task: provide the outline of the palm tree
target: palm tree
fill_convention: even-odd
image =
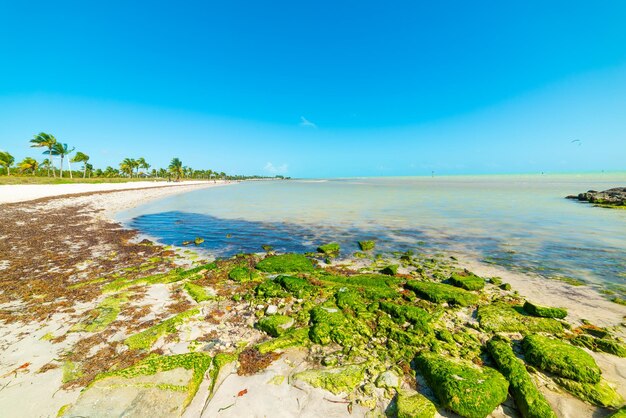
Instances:
[[[40,168],[45,168],[47,171],[49,177],[49,172],[52,165],[51,160],[47,158],[43,160],[40,165]]]
[[[86,162],[85,163],[85,168],[84,166],[85,172],[85,174],[89,174],[90,179],[94,169],[93,165]]]
[[[134,169],[137,165],[137,161],[131,158],[125,158],[120,164],[120,168],[121,172],[126,174],[130,176],[132,179],[132,175],[134,171]]]
[[[168,167],[170,172],[174,175],[176,176],[176,180],[180,180],[180,177],[184,174],[182,161],[178,158],[173,158],[170,163],[169,167]]]
[[[63,178],[63,163],[65,156],[69,156],[69,154],[73,152],[75,148],[69,149],[68,148],[67,144],[63,143],[56,142],[52,147],[51,151],[51,155],[58,155],[60,158],[60,177]],[[70,178],[73,178],[71,170],[71,166],[68,158],[68,165],[70,172]]]
[[[39,168],[39,164],[34,158],[30,157],[25,157],[18,165],[22,173],[30,171],[32,172],[32,175],[35,175],[38,168]]]
[[[52,155],[57,155],[53,153],[53,148],[57,142],[57,139],[53,135],[42,132],[34,136],[34,138],[30,140],[31,147],[45,147],[49,150],[43,154],[48,154],[50,160],[52,160]],[[48,167],[48,171],[47,175],[49,176],[50,172],[50,167],[52,167],[53,176],[56,177],[55,171],[53,166],[49,165]]]
[[[86,178],[87,170],[87,163],[90,158],[89,156],[79,151],[75,155],[72,159],[71,161],[74,162],[82,162],[83,164],[83,178]]]
[[[141,157],[136,161],[137,165],[137,177],[138,175],[138,170],[139,168],[147,170],[151,167],[150,166],[143,157]]]
[[[119,171],[116,169],[110,166],[107,166],[103,173],[104,176],[109,178],[111,177],[115,177],[119,175]]]
[[[15,160],[13,156],[7,152],[3,151],[0,151],[0,166],[6,167],[7,171],[7,175],[10,175],[10,168],[12,164],[13,164]]]

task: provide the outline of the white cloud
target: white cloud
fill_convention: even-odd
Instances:
[[[300,117],[301,123],[300,121],[300,126],[304,127],[317,128],[317,125],[314,123],[310,121],[303,116]]]
[[[273,175],[282,174],[286,174],[288,170],[288,165],[285,163],[281,164],[283,165],[276,166],[272,163],[271,162],[267,162],[264,168],[265,171]]]

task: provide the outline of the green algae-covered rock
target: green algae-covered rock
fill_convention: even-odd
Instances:
[[[487,347],[491,355],[494,359],[500,372],[506,377],[509,382],[512,395],[519,410],[524,418],[556,418],[556,414],[552,410],[549,404],[533,382],[522,361],[516,357],[510,345],[507,341],[494,337],[488,342]]]
[[[485,285],[485,280],[471,273],[467,273],[461,274],[453,273],[450,278],[450,283],[455,286],[467,290],[473,291],[483,289]]]
[[[527,362],[541,369],[562,377],[585,383],[599,383],[601,371],[594,360],[590,355],[581,349],[573,346],[566,342],[534,334],[526,336],[523,340],[522,344]]]
[[[609,417],[610,418],[626,418],[626,406],[624,406],[621,408]]]
[[[506,400],[508,393],[508,382],[500,373],[493,369],[484,367],[479,367],[465,361],[449,359],[434,353],[422,353],[415,358],[417,366],[442,405],[446,408],[464,417],[471,418],[483,418],[490,414],[496,407]]]
[[[562,308],[546,307],[542,306],[526,301],[523,307],[525,311],[534,316],[548,318],[555,318],[562,319],[567,316],[567,310]]]
[[[258,278],[258,272],[254,272],[247,267],[239,266],[232,269],[229,273],[229,278],[234,281],[238,282],[243,283],[255,280]]]
[[[306,272],[314,271],[314,267],[312,261],[305,256],[300,254],[284,254],[282,255],[270,256],[260,261],[256,266],[257,269],[265,272],[272,273]]]
[[[274,280],[269,279],[259,284],[255,289],[255,292],[257,296],[268,298],[269,297],[283,297],[287,296],[287,294],[281,285],[275,282]]]
[[[365,367],[362,365],[351,365],[342,367],[330,369],[324,369],[308,370],[295,374],[292,378],[303,381],[315,387],[327,390],[335,394],[346,393],[350,393],[362,382],[365,377]]]
[[[387,275],[392,276],[396,275],[399,267],[398,265],[391,265],[384,267],[380,272],[383,274]]]
[[[505,303],[496,303],[479,307],[477,311],[477,316],[481,328],[486,331],[493,332],[542,332],[554,334],[559,334],[563,332],[563,325],[557,320],[550,318],[538,318],[520,313],[521,309]]]
[[[512,289],[511,285],[508,283],[504,283],[499,286],[501,290],[510,291]]]
[[[195,284],[190,282],[186,282],[184,286],[185,291],[198,303],[210,300],[215,298],[215,294],[210,292],[204,287]]]
[[[621,357],[626,357],[626,347],[618,341],[601,338],[595,338],[589,335],[579,335],[570,340],[572,344],[579,346],[584,347],[596,352],[601,351]]]
[[[276,277],[274,281],[279,284],[285,289],[292,294],[298,298],[302,298],[313,290],[313,286],[309,282],[309,281],[303,278],[284,275],[280,276]]]
[[[359,241],[358,244],[361,251],[370,251],[374,249],[375,247],[375,241],[369,240],[365,240],[367,241]]]
[[[433,418],[437,411],[432,402],[423,395],[417,392],[403,390],[398,393],[397,400],[397,418]]]
[[[415,281],[408,281],[405,286],[414,292],[420,297],[435,303],[442,303],[446,302],[452,305],[468,306],[476,304],[479,301],[477,296],[467,291],[447,284]]]
[[[616,408],[622,405],[624,400],[606,381],[602,380],[599,382],[594,384],[590,383],[583,383],[568,379],[560,378],[556,378],[555,382],[575,396],[587,402],[600,407]]]
[[[333,258],[338,256],[340,252],[340,245],[337,243],[330,243],[328,244],[322,245],[317,248],[317,252],[324,254],[326,256]]]
[[[310,320],[311,324],[310,331],[310,339],[315,343],[326,345],[333,341],[340,343],[350,340],[354,330],[349,329],[347,319],[338,307],[331,303],[327,302],[310,310]]]
[[[294,325],[294,320],[288,316],[282,315],[274,315],[268,316],[262,318],[257,322],[256,327],[261,330],[274,337],[277,337],[283,334],[290,328]]]
[[[356,314],[361,313],[367,311],[367,305],[365,301],[359,292],[353,289],[347,288],[341,288],[335,295],[335,299],[338,307],[339,307],[343,310],[347,310],[351,311]]]
[[[430,314],[424,310],[418,307],[407,305],[400,305],[388,302],[380,302],[380,309],[387,313],[395,320],[401,323],[408,322],[416,326],[421,329],[425,330],[429,330],[429,322],[431,318]]]
[[[305,346],[310,342],[309,337],[309,328],[300,328],[296,329],[290,329],[277,338],[266,341],[257,345],[257,349],[262,355],[274,351],[296,346]]]

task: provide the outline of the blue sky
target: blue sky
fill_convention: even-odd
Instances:
[[[20,158],[38,153],[25,142],[39,131],[49,132],[90,155],[95,166],[117,165],[122,158],[143,156],[155,166],[164,166],[175,155],[188,165],[244,174],[284,174],[301,177],[405,175],[482,173],[626,170],[626,3],[622,1],[482,2],[449,1],[437,2],[275,1],[270,3],[233,1],[223,2],[23,2],[4,2],[0,25],[0,147]]]

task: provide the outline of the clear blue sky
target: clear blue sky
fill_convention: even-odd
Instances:
[[[305,177],[407,175],[512,172],[626,170],[626,3],[622,0],[596,2],[580,1],[444,1],[438,2],[304,1],[143,2],[113,1],[4,2],[0,19],[0,147],[19,158],[39,152],[28,147],[27,140],[39,131],[49,132],[90,155],[95,166],[116,165],[122,158],[143,156],[155,166],[164,166],[175,155],[188,165],[244,174],[283,174]]]

